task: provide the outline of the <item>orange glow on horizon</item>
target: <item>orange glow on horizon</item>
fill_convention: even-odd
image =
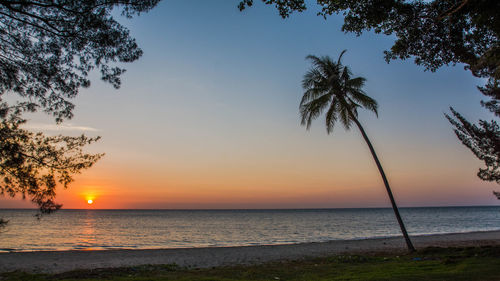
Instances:
[[[57,193],[57,202],[63,204],[64,209],[180,209],[311,208],[378,207],[390,207],[387,195],[379,174],[368,155],[362,155],[358,158],[351,155],[348,161],[342,161],[329,151],[325,149],[324,157],[317,156],[319,164],[313,161],[313,157],[302,155],[306,164],[294,165],[272,159],[259,162],[243,157],[231,160],[231,165],[217,162],[218,158],[212,163],[197,162],[187,163],[179,163],[175,166],[164,163],[157,163],[145,172],[140,167],[135,170],[116,162],[106,163],[106,159],[96,167],[76,176],[75,181],[68,189],[60,188]],[[484,183],[473,174],[466,172],[474,169],[465,165],[454,168],[450,166],[438,173],[433,165],[405,164],[405,159],[397,158],[387,162],[385,166],[397,202],[400,206],[461,205],[489,205],[498,204],[498,200],[490,192],[496,188],[494,184]],[[0,206],[29,208],[33,206],[29,200],[0,198]],[[460,164],[464,162],[457,159],[446,159]],[[138,161],[132,161],[130,165],[136,165]],[[444,162],[439,162],[441,166],[445,167]]]

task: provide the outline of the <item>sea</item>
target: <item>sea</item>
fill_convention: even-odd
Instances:
[[[208,247],[267,245],[344,240],[400,236],[401,233],[392,209],[388,208],[357,208],[355,209],[303,209],[271,210],[74,210],[66,209],[37,219],[36,210],[20,209],[0,209],[0,217],[9,220],[8,226],[0,231],[0,252],[71,250],[142,249]],[[401,208],[400,211],[410,235],[419,235],[500,230],[500,206],[476,206],[472,207],[437,207]]]

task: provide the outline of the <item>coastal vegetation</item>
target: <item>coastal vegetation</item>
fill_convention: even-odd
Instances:
[[[104,155],[83,153],[83,147],[100,139],[83,136],[47,136],[42,133],[35,133],[22,128],[27,121],[23,114],[41,111],[53,116],[58,124],[73,117],[74,104],[70,100],[78,95],[81,88],[88,88],[91,84],[88,76],[94,70],[98,70],[102,80],[117,88],[121,85],[120,77],[126,70],[114,64],[135,61],[142,55],[142,51],[129,33],[128,29],[114,19],[112,12],[120,8],[122,16],[129,17],[148,11],[157,5],[160,0],[138,1],[104,1],[100,0],[86,1],[0,1],[0,169],[0,194],[28,198],[39,207],[41,213],[48,213],[59,209],[62,205],[55,203],[56,187],[59,185],[65,188],[73,181],[73,175],[90,167]],[[5,225],[6,220],[0,220],[0,225]],[[11,95],[8,99],[4,98],[7,94]]]
[[[363,108],[371,111],[378,115],[377,109],[378,105],[374,99],[366,95],[362,89],[366,79],[362,77],[353,77],[350,69],[341,63],[342,56],[347,51],[343,50],[336,62],[328,56],[318,57],[310,55],[306,58],[311,61],[313,65],[311,69],[305,74],[302,83],[303,88],[305,91],[302,99],[300,103],[300,112],[302,119],[301,124],[306,126],[309,130],[313,120],[317,118],[326,110],[326,127],[327,133],[331,133],[336,123],[340,122],[346,130],[350,129],[353,123],[357,126],[369,148],[383,181],[396,217],[406,242],[409,251],[415,251],[400,214],[385,173],[376,153],[363,127],[358,119],[358,109]]]
[[[486,167],[484,168],[479,168],[477,175],[481,180],[496,182],[500,184],[500,126],[494,121],[488,122],[480,120],[478,125],[472,124],[452,108],[450,109],[454,117],[453,118],[446,114],[445,115],[451,124],[455,127],[454,132],[464,145],[468,147],[473,152],[476,157],[484,162]],[[498,197],[498,192],[493,192],[494,195]]]
[[[303,260],[275,262],[257,265],[246,265],[210,268],[206,269],[184,268],[173,265],[147,265],[134,267],[73,271],[60,274],[34,274],[15,272],[0,274],[1,279],[10,281],[17,280],[25,281],[40,280],[86,280],[90,281],[105,280],[127,281],[160,280],[288,280],[416,280],[499,280],[498,271],[500,264],[500,246],[490,246],[488,247],[449,248],[429,248],[423,249],[417,253],[402,255],[395,253],[386,253],[359,255],[343,255]]]
[[[500,118],[500,12],[500,1],[494,0],[475,1],[463,0],[402,1],[388,0],[375,1],[367,0],[358,1],[342,0],[317,0],[316,4],[320,9],[319,16],[326,18],[334,14],[341,14],[344,18],[344,23],[341,28],[344,32],[360,35],[364,32],[372,31],[390,36],[396,39],[390,49],[385,51],[386,62],[399,59],[403,60],[414,58],[414,63],[434,72],[443,66],[461,64],[475,77],[487,82],[477,87],[486,100],[480,102],[484,108],[492,113],[494,118]],[[497,121],[479,120],[478,125],[472,123],[451,107],[452,117],[446,116],[452,125],[459,140],[474,153],[476,157],[484,163],[485,168],[481,168],[477,174],[482,180],[500,183],[500,131]],[[281,17],[288,18],[292,13],[305,11],[308,5],[315,5],[302,0],[261,0],[266,4],[275,6]],[[241,0],[239,6],[240,11],[253,5],[254,0]]]
[[[156,6],[160,0],[92,1],[7,1],[0,1],[0,118],[0,194],[14,197],[19,195],[28,198],[39,207],[41,213],[50,213],[62,207],[55,200],[57,187],[67,187],[73,180],[74,175],[93,166],[104,154],[85,153],[83,149],[88,145],[98,141],[100,137],[72,136],[49,136],[24,129],[27,114],[44,111],[58,124],[73,117],[74,105],[71,101],[81,89],[90,87],[90,77],[95,73],[106,83],[115,88],[120,88],[124,63],[133,62],[141,58],[142,52],[127,28],[114,19],[119,14],[128,18],[147,12]],[[345,50],[336,61],[328,57],[307,56],[314,66],[305,74],[302,85],[305,91],[299,107],[303,125],[309,129],[313,121],[326,111],[326,129],[329,134],[339,122],[348,130],[355,124],[367,145],[380,173],[410,254],[388,253],[350,254],[290,261],[286,260],[256,265],[237,265],[213,268],[185,268],[175,265],[146,265],[123,268],[80,270],[56,274],[39,274],[20,272],[0,273],[0,280],[475,280],[499,280],[500,246],[469,248],[427,248],[416,253],[399,212],[387,178],[373,146],[358,118],[358,110],[366,109],[377,114],[377,102],[363,92],[365,78],[353,76],[349,68],[340,63]],[[487,79],[487,84],[478,88],[488,100],[480,103],[497,118],[500,114],[498,23],[498,3],[494,1],[443,0],[427,1],[350,1],[318,0],[324,17],[341,12],[345,13],[344,31],[360,34],[370,29],[398,38],[391,50],[386,52],[386,61],[416,57],[415,63],[433,71],[447,64],[464,63],[475,77]],[[500,131],[496,121],[479,121],[479,126],[472,124],[451,107],[453,117],[447,116],[460,140],[487,166],[477,174],[481,179],[500,183]],[[304,0],[262,0],[267,4],[275,4],[283,18],[292,12],[305,10]],[[243,0],[240,9],[252,4],[252,0]],[[95,235],[93,225],[89,224],[87,235]],[[8,222],[0,217],[0,229]]]

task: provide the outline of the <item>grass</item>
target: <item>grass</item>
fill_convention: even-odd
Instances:
[[[421,250],[415,254],[399,256],[392,254],[356,255],[348,255],[293,261],[274,262],[259,265],[243,266],[220,267],[208,269],[195,269],[181,268],[174,265],[168,265],[156,266],[150,265],[134,267],[75,271],[55,275],[15,272],[0,274],[0,280],[20,280],[24,281],[39,280],[73,280],[77,281],[98,280],[133,281],[160,280],[197,280],[201,281],[220,280],[224,281],[235,280],[306,280],[310,281],[321,280],[449,280],[457,281],[464,280],[500,280],[500,246],[485,247],[453,248],[429,248]]]

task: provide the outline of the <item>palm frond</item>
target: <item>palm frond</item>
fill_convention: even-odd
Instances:
[[[307,57],[306,55],[306,60],[310,60],[312,62],[313,68],[320,72],[324,77],[326,73],[325,74],[324,70],[329,68],[327,66],[328,57],[320,57],[322,58],[312,55],[308,55]]]
[[[344,49],[340,54],[338,58],[337,63],[339,65],[341,65],[341,60],[343,56],[347,51],[347,49]]]
[[[366,81],[367,80],[363,77],[354,77],[356,78],[349,79],[346,84],[346,85],[348,88],[361,89],[364,85]]]
[[[346,86],[347,86],[348,80],[349,82],[351,75],[352,77],[352,72],[350,70],[347,66],[344,66],[342,70],[341,79]]]
[[[359,104],[364,108],[365,108],[375,113],[378,118],[378,105],[377,101],[370,97],[365,94],[364,91],[360,90],[351,90],[350,92],[352,100]]]
[[[334,97],[333,96],[332,102],[331,100],[330,106],[326,114],[326,129],[328,134],[330,134],[332,132],[336,122],[337,122],[338,118],[338,99]]]
[[[321,73],[324,78],[333,77],[331,76],[339,75],[341,69],[340,65],[336,63],[328,56],[317,57],[312,55],[307,55],[306,59],[311,61],[314,69],[315,69]]]
[[[349,130],[352,122],[352,119],[350,115],[349,114],[349,108],[342,106],[340,112],[339,111],[340,120],[345,129],[345,130]]]
[[[317,118],[324,110],[329,104],[330,98],[331,98],[331,94],[326,94],[313,100],[307,103],[303,104],[299,108],[302,119],[301,121],[301,125],[305,125],[307,129],[309,129],[313,120]]]
[[[337,77],[339,76],[342,69],[342,65],[339,64],[334,62],[329,56],[325,56],[321,58],[323,58],[325,66],[325,69],[323,70],[328,78]]]
[[[302,105],[320,97],[326,93],[328,92],[320,88],[311,88],[305,91],[301,100],[300,105]]]
[[[315,68],[311,68],[304,76],[303,80],[302,81],[302,87],[305,89],[309,89],[315,87],[317,87],[319,83],[325,79],[324,75],[317,69]]]

